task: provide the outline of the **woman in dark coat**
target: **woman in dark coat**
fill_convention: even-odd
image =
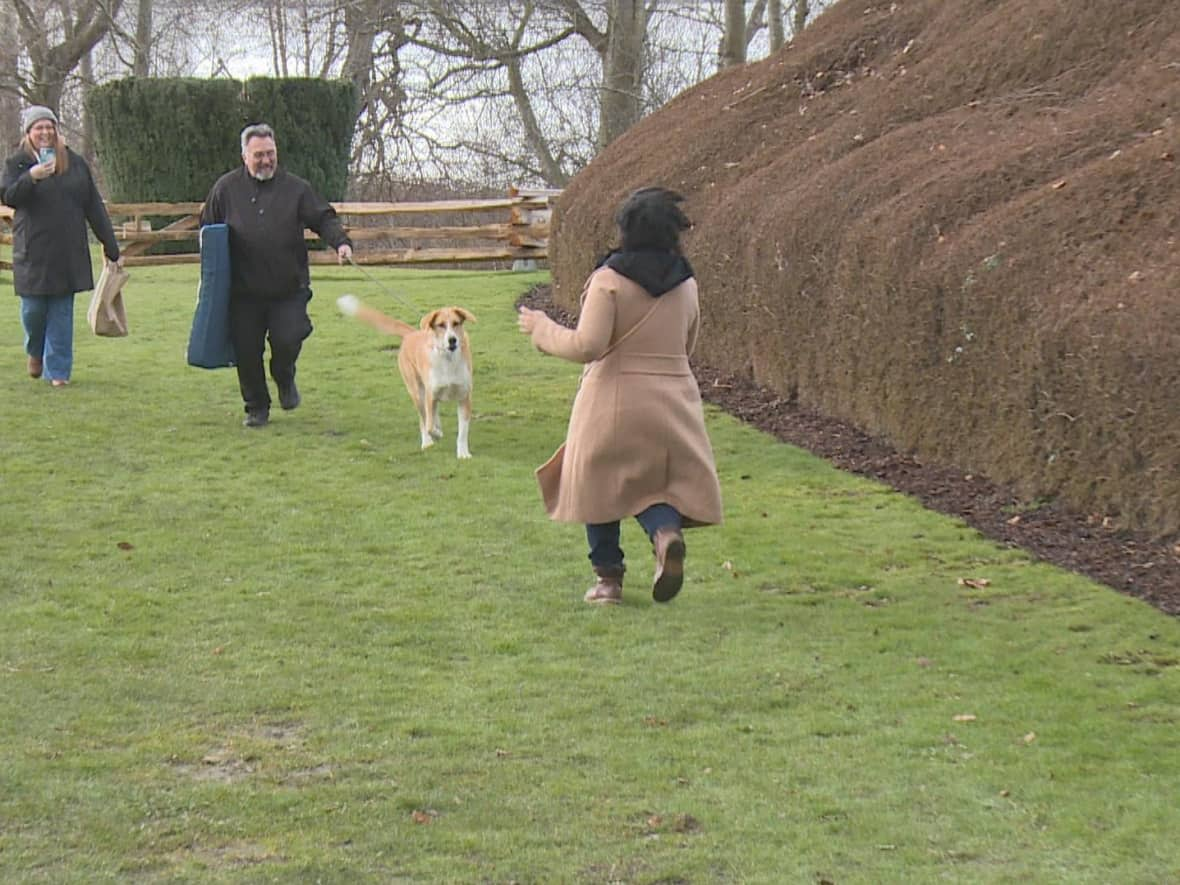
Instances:
[[[21,314],[30,376],[37,379],[44,374],[56,388],[68,385],[73,365],[73,312],[75,293],[94,288],[87,224],[103,246],[108,261],[123,263],[111,221],[84,158],[68,148],[59,134],[57,116],[47,107],[31,106],[22,113],[23,137],[17,152],[7,158],[0,186],[0,199],[15,210],[13,244],[14,289],[21,300]]]

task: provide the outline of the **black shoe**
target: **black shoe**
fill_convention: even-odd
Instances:
[[[246,427],[265,427],[269,422],[269,414],[267,410],[261,409],[255,409],[253,410],[248,410],[243,425]]]
[[[282,410],[292,410],[300,406],[301,397],[293,379],[289,385],[279,385],[279,399]]]

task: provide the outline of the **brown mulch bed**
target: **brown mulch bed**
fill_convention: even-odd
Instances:
[[[1067,511],[1050,502],[1033,508],[1010,489],[944,465],[925,463],[845,423],[802,409],[767,388],[693,363],[703,398],[730,414],[784,442],[806,449],[842,470],[872,478],[913,497],[930,509],[959,518],[988,538],[1026,551],[1039,559],[1090,578],[1128,595],[1139,598],[1169,614],[1180,615],[1180,546],[1108,528],[1100,517]],[[573,325],[574,317],[553,303],[548,287],[540,286],[527,293],[520,302],[543,311],[565,325]]]

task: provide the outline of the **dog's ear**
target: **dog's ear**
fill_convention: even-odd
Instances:
[[[422,317],[419,328],[422,330],[427,330],[431,329],[440,312],[439,310],[434,310]]]
[[[474,323],[476,322],[476,317],[469,311],[460,307],[455,307],[454,310],[463,321]]]

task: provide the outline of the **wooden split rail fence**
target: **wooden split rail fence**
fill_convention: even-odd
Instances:
[[[552,203],[561,191],[544,189],[532,190],[512,188],[506,197],[412,202],[333,202],[354,243],[354,261],[359,264],[384,265],[516,262],[547,259]],[[107,203],[127,266],[197,263],[200,255],[194,250],[147,255],[152,246],[166,242],[194,243],[202,203]],[[0,244],[11,246],[13,209],[0,205]],[[336,263],[336,256],[329,250],[313,250],[309,255],[312,264]],[[10,251],[0,257],[0,269],[11,269]],[[152,220],[168,219],[160,229],[152,229]],[[305,231],[307,239],[315,239],[313,232]]]

